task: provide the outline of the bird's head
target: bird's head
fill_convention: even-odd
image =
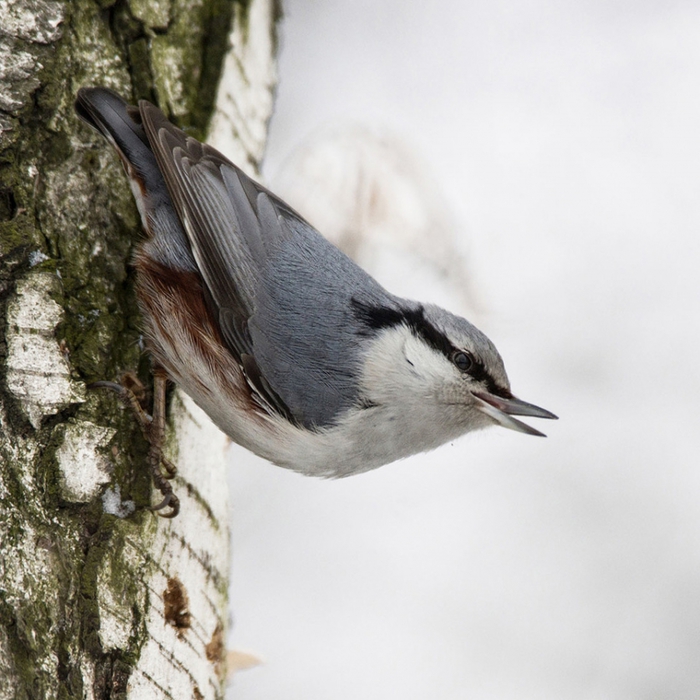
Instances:
[[[404,304],[392,309],[371,307],[355,303],[358,317],[371,331],[372,342],[365,353],[363,373],[363,387],[371,403],[397,406],[413,424],[423,421],[443,423],[445,435],[452,436],[496,424],[531,435],[544,436],[540,432],[512,416],[521,416],[554,419],[555,414],[516,398],[512,393],[502,358],[491,341],[468,321],[433,305]]]

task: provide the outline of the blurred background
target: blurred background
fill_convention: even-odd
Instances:
[[[516,395],[558,413],[558,423],[529,421],[549,434],[546,440],[495,428],[370,473],[338,481],[316,481],[272,466],[235,446],[231,449],[233,552],[231,647],[256,654],[264,664],[234,676],[228,697],[240,700],[528,700],[676,700],[700,698],[700,369],[700,203],[700,3],[688,0],[434,0],[285,0],[277,98],[264,170],[266,181],[396,293],[437,302],[467,316],[491,337],[503,356]]]

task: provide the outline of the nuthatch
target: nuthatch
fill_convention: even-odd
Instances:
[[[166,376],[175,382],[237,443],[276,464],[311,476],[340,477],[367,471],[406,456],[434,448],[465,433],[496,424],[532,435],[543,435],[512,416],[556,418],[552,413],[513,397],[501,357],[490,340],[471,323],[440,308],[394,297],[321,235],[295,211],[212,148],[188,136],[146,100],[133,107],[107,88],[80,89],[75,106],[80,117],[108,138],[123,162],[147,234],[134,255],[138,296],[154,366],[155,394],[153,417],[139,414],[152,446],[149,458],[156,482],[174,516],[179,505],[160,469],[173,470],[161,454]],[[139,412],[137,401],[117,385],[99,381],[96,385],[117,387]]]

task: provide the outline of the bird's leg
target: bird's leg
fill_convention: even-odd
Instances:
[[[168,480],[174,477],[176,473],[176,467],[164,457],[162,450],[165,437],[166,390],[167,374],[162,368],[154,368],[153,400],[153,413],[152,420],[149,430],[149,438],[150,446],[148,458],[154,484],[161,492],[165,496],[159,505],[152,507],[153,511],[160,511],[169,507],[170,511],[166,513],[159,513],[162,517],[173,518],[179,513],[179,499],[175,495]],[[165,475],[161,469],[161,463],[165,470]]]
[[[115,392],[126,406],[131,410],[149,444],[148,462],[154,484],[164,496],[161,503],[151,509],[157,512],[169,507],[170,511],[158,515],[169,518],[175,517],[179,511],[179,501],[168,481],[176,475],[177,469],[173,463],[164,456],[162,450],[165,437],[165,393],[167,381],[167,373],[161,368],[154,368],[154,377],[153,415],[146,414],[136,394],[144,394],[143,386],[133,374],[125,374],[121,382],[99,381],[88,385],[88,389],[99,388],[106,388]]]
[[[105,388],[115,392],[126,407],[130,409],[140,426],[144,436],[148,441],[150,426],[153,418],[142,408],[140,400],[137,396],[137,392],[143,393],[143,385],[132,375],[129,372],[122,377],[121,383],[106,381],[99,381],[89,384],[87,388],[90,389]]]

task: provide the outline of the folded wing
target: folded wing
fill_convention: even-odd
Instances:
[[[264,391],[276,410],[308,428],[331,426],[341,413],[358,401],[357,375],[360,363],[351,298],[358,298],[369,304],[393,305],[395,300],[355,264],[321,236],[291,208],[254,181],[214,149],[191,138],[168,121],[158,109],[146,102],[139,104],[144,128],[191,246],[227,346],[240,359],[250,381]]]

